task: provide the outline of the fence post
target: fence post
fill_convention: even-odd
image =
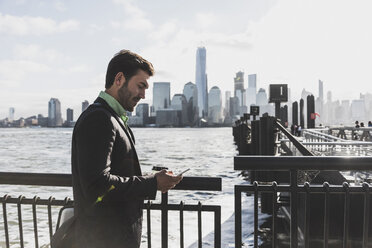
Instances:
[[[290,206],[291,218],[290,223],[291,221],[290,228],[290,243],[291,243],[290,247],[293,248],[297,248],[298,246],[298,232],[297,227],[298,229],[297,216],[297,210],[298,206],[297,201],[298,201],[297,184],[297,170],[293,169],[291,170],[290,171],[290,186],[291,190],[290,197]]]
[[[161,214],[161,234],[162,248],[167,248],[168,246],[168,211],[167,207],[168,201],[168,193],[164,193],[162,194],[161,203],[162,207]]]

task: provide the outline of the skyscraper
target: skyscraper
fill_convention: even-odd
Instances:
[[[187,102],[187,111],[188,121],[190,125],[195,125],[197,121],[199,115],[198,114],[198,95],[197,86],[191,82],[186,83],[183,90],[184,97],[185,95]]]
[[[240,71],[236,73],[236,77],[234,79],[234,90],[235,94],[236,94],[237,90],[241,90],[239,91],[244,92],[244,72]],[[236,96],[238,95],[236,95],[234,95]]]
[[[67,118],[66,119],[67,123],[69,123],[73,121],[73,109],[68,108],[66,111],[66,114]]]
[[[48,104],[48,126],[53,127],[62,126],[62,122],[61,109],[61,105],[59,100],[55,98],[51,98]]]
[[[324,101],[323,88],[323,81],[319,80],[319,97],[322,102]]]
[[[256,82],[256,78],[257,80],[256,74],[252,74],[248,75],[248,87],[246,91],[246,103],[249,110],[250,108],[251,105],[256,105],[256,93],[257,89]]]
[[[215,86],[210,89],[208,99],[208,121],[212,123],[221,123],[222,121],[222,98],[220,89],[216,86]]]
[[[156,115],[156,111],[169,108],[171,103],[170,100],[170,82],[154,82],[153,93],[153,109]]]
[[[82,112],[83,112],[88,108],[89,104],[89,103],[86,99],[83,103],[82,101]]]
[[[8,118],[9,122],[12,122],[14,120],[15,108],[11,107],[10,109],[9,107],[9,117]]]
[[[196,77],[195,81],[197,86],[198,96],[199,117],[205,117],[207,116],[208,106],[208,94],[207,90],[208,88],[207,84],[206,63],[206,51],[205,47],[200,47],[197,49],[196,56]]]

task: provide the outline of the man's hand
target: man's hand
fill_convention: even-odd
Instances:
[[[161,191],[162,193],[166,193],[169,189],[173,188],[181,181],[183,177],[181,176],[175,176],[171,171],[167,172],[166,170],[161,170],[160,172],[156,173],[157,185],[157,189]]]

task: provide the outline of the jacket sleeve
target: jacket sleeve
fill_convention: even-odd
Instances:
[[[156,177],[152,176],[146,177],[139,176],[123,177],[111,174],[111,156],[116,136],[116,131],[112,122],[112,116],[104,111],[95,111],[87,116],[79,126],[74,138],[75,145],[77,149],[78,164],[78,168],[79,177],[83,193],[90,202],[95,202],[101,198],[108,198],[111,200],[123,201],[135,199],[155,198],[157,187]]]

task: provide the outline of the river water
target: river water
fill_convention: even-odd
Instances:
[[[169,202],[178,203],[182,200],[187,204],[197,204],[199,200],[204,204],[217,204],[222,206],[222,247],[235,247],[233,238],[234,228],[232,220],[234,207],[234,185],[246,183],[239,174],[240,172],[233,170],[233,157],[237,154],[233,139],[231,128],[133,128],[136,141],[136,147],[143,173],[151,172],[152,166],[165,166],[175,172],[179,172],[187,168],[191,169],[185,176],[205,176],[222,177],[223,192],[216,192],[174,191],[169,193]],[[70,173],[70,157],[72,129],[68,128],[23,128],[21,129],[0,129],[0,171],[7,172],[69,173]],[[14,197],[21,195],[28,197],[38,196],[44,199],[53,196],[57,199],[72,198],[72,188],[58,187],[34,187],[1,185],[0,195],[9,194]],[[185,247],[196,247],[197,233],[197,212],[185,213]],[[169,213],[169,247],[179,247],[178,220],[178,214]],[[34,243],[32,227],[32,214],[25,206],[23,212],[23,219],[25,223],[24,231],[26,247],[33,247]],[[15,217],[9,223],[11,247],[19,247],[19,239],[16,208],[8,210],[10,218]],[[211,215],[203,214],[203,235],[205,239],[204,247],[213,247],[213,237],[210,232],[213,228],[213,220]],[[40,214],[38,218],[39,224],[39,244],[43,247],[48,247],[49,239],[47,225],[47,216]],[[160,247],[160,214],[153,212],[152,229],[153,247]],[[253,221],[251,203],[249,199],[245,204],[248,212],[243,213],[243,217],[249,222]],[[3,218],[1,213],[0,222],[0,247],[5,247],[4,242]],[[249,234],[243,238],[247,247],[251,247],[253,236]],[[142,247],[147,247],[144,237]],[[156,200],[160,199],[159,192]]]

